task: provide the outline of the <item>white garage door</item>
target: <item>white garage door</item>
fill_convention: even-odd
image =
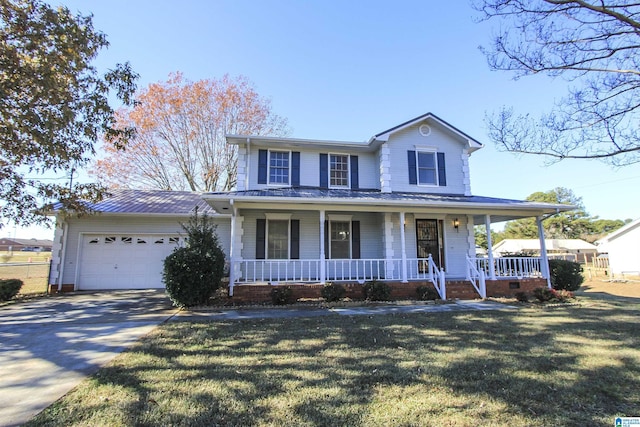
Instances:
[[[123,234],[111,234],[107,235],[83,235],[81,246],[81,257],[79,265],[78,289],[85,290],[114,289],[136,289],[163,288],[162,278],[163,262],[175,247],[183,243],[183,238],[176,235],[145,235]]]

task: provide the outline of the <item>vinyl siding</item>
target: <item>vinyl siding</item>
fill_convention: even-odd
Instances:
[[[375,189],[380,187],[378,157],[377,153],[350,153],[340,149],[340,147],[336,147],[336,150],[294,150],[300,152],[300,186],[316,187],[320,186],[320,180],[319,159],[320,153],[353,154],[358,156],[359,178],[359,188],[364,189]],[[283,187],[280,185],[258,184],[258,155],[259,149],[266,149],[263,147],[251,149],[251,153],[247,157],[250,161],[248,185],[248,189],[260,189],[278,187]]]
[[[391,192],[423,192],[439,194],[465,194],[464,177],[464,163],[462,158],[464,145],[462,141],[458,142],[449,135],[435,125],[431,125],[431,134],[425,138],[419,132],[420,123],[392,135],[388,142],[390,149],[390,160]],[[416,146],[434,147],[435,151],[445,153],[446,162],[446,186],[422,186],[409,184],[409,171],[407,157],[407,150],[416,150]]]
[[[121,234],[125,233],[134,235],[147,234],[185,234],[179,222],[186,222],[189,218],[157,218],[141,216],[95,216],[79,219],[72,219],[68,220],[69,225],[64,269],[62,284],[70,284],[75,282],[80,239],[80,233],[102,234],[107,233]],[[218,225],[217,234],[226,256],[228,259],[230,244],[230,218],[218,218],[214,220]]]
[[[624,272],[640,272],[640,258],[638,254],[640,254],[640,224],[606,243],[606,249],[609,255],[610,268],[613,274],[620,274]]]
[[[376,259],[384,257],[381,231],[382,225],[382,214],[372,213],[353,213],[352,221],[360,221],[361,259],[367,259],[372,258]],[[300,259],[318,259],[320,255],[320,238],[319,213],[312,211],[293,211],[291,218],[300,220]],[[263,210],[241,210],[240,213],[244,218],[242,259],[255,259],[256,245],[256,218],[265,218]],[[326,211],[327,219],[332,211]],[[344,212],[336,212],[336,214],[344,214]]]

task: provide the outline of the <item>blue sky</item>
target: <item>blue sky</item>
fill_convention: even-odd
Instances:
[[[248,76],[260,94],[271,99],[274,112],[287,118],[294,137],[358,141],[427,112],[431,112],[487,145],[471,157],[472,192],[478,195],[523,199],[535,191],[546,191],[560,186],[569,188],[582,198],[588,213],[608,219],[640,218],[637,187],[640,183],[640,167],[634,165],[619,169],[594,161],[565,161],[545,167],[545,158],[498,152],[486,136],[485,115],[506,106],[513,106],[517,112],[538,114],[547,111],[565,92],[568,82],[543,76],[529,77],[514,81],[509,73],[490,71],[478,46],[489,44],[494,23],[475,23],[476,13],[465,0],[447,2],[427,1],[310,1],[276,0],[183,1],[111,0],[98,1],[50,0],[53,5],[61,4],[84,14],[93,13],[95,27],[107,34],[111,47],[101,53],[95,64],[101,69],[128,60],[140,75],[139,87],[167,79],[170,72],[181,71],[190,80],[218,78],[225,74]],[[53,233],[31,228],[14,231],[18,237],[47,237]]]

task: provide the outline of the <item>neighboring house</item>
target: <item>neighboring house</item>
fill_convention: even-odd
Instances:
[[[101,215],[82,218],[59,219],[51,283],[57,283],[59,288],[80,289],[135,287],[161,287],[159,271],[164,250],[152,257],[137,240],[151,241],[146,236],[163,236],[165,242],[180,231],[176,221],[189,215],[196,204],[206,201],[212,208],[230,265],[230,294],[238,298],[256,285],[295,284],[305,286],[330,282],[359,283],[371,280],[385,280],[400,290],[431,282],[443,297],[447,296],[447,287],[455,282],[484,296],[496,289],[518,288],[523,279],[531,280],[531,286],[547,285],[548,267],[545,255],[520,259],[517,266],[500,263],[489,250],[487,258],[477,258],[473,225],[484,224],[488,230],[491,223],[536,216],[541,231],[541,217],[575,208],[571,206],[472,195],[469,158],[482,144],[433,114],[429,113],[379,133],[364,142],[331,141],[253,136],[227,136],[227,143],[236,145],[238,150],[237,188],[233,191],[208,193],[132,192],[109,199],[94,207]],[[155,279],[131,278],[123,268],[139,271],[151,257],[155,261],[147,270]],[[108,249],[109,257],[99,255]]]
[[[597,246],[580,239],[545,239],[545,244],[548,256],[556,258],[563,258],[577,261],[578,262],[587,262],[592,260],[597,253]],[[493,253],[497,256],[510,255],[525,252],[540,256],[540,241],[533,239],[506,239],[501,241],[493,246]]]
[[[612,275],[631,274],[636,275],[640,275],[640,217],[596,242],[599,253],[608,253],[609,267]]]
[[[3,238],[0,238],[0,251],[27,251],[36,252],[51,251],[53,241],[48,239],[36,239],[34,238],[30,239],[12,238],[7,237]]]

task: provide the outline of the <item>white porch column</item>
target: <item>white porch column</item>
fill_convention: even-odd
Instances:
[[[235,269],[236,247],[235,238],[237,230],[237,208],[233,206],[233,201],[231,201],[232,207],[231,227],[230,250],[229,259],[230,257],[229,276],[229,296],[233,296],[233,291],[235,283],[236,275]]]
[[[393,233],[393,222],[392,213],[388,212],[384,214],[383,232],[384,242],[384,247],[385,269],[387,278],[392,278],[396,277],[396,273],[393,262],[395,255],[393,247],[394,240]]]
[[[491,280],[496,280],[496,277],[494,263],[494,257],[492,249],[492,242],[490,224],[491,224],[490,215],[485,215],[485,223],[487,238],[487,245],[488,247],[487,252],[488,256],[489,276]]]
[[[401,250],[401,254],[402,264],[401,268],[402,276],[402,283],[408,283],[407,274],[407,264],[405,232],[405,212],[400,212],[400,228]]]
[[[550,272],[547,253],[544,231],[542,223],[542,217],[536,217],[536,221],[538,229],[538,233],[540,244],[541,266],[542,274],[547,280],[547,285],[550,290],[552,286],[551,285]]]
[[[319,210],[320,232],[320,283],[325,285],[326,279],[326,273],[325,238],[325,210]]]

